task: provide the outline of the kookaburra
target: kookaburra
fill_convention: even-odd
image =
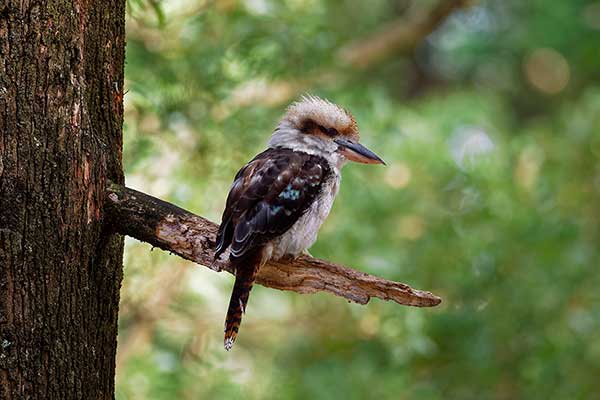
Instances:
[[[369,164],[384,164],[383,160],[374,153],[359,143],[359,131],[354,117],[342,107],[315,96],[304,96],[301,100],[290,105],[271,137],[266,150],[256,156],[236,174],[227,199],[216,241],[215,260],[229,247],[230,261],[234,267],[236,276],[226,318],[224,344],[226,350],[230,350],[236,338],[253,283],[260,267],[269,260],[281,258],[288,255],[296,257],[305,252],[315,241],[320,227],[328,215],[339,188],[341,177],[340,170],[348,160]]]

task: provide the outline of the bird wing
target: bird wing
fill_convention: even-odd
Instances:
[[[326,160],[318,156],[286,149],[269,149],[257,156],[238,172],[231,187],[217,237],[216,258],[229,247],[232,260],[241,258],[250,250],[262,245],[287,231],[308,209],[322,189],[324,183],[331,174],[331,170]]]

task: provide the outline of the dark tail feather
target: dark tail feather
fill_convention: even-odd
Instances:
[[[249,296],[260,265],[258,261],[238,267],[235,282],[232,293],[225,322],[224,337],[224,346],[227,351],[231,349],[237,336],[240,324],[242,319],[242,315],[245,311]]]

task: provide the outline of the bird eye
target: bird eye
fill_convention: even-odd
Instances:
[[[320,131],[328,136],[333,137],[337,136],[338,134],[337,130],[334,128],[326,128],[320,125],[318,127]]]

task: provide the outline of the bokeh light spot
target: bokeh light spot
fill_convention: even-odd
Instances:
[[[416,240],[420,238],[423,234],[425,230],[425,226],[424,222],[421,217],[413,215],[408,215],[401,218],[399,222],[399,230],[400,236],[406,239],[412,240]]]
[[[543,93],[550,94],[555,94],[561,92],[567,85],[570,78],[570,69],[567,60],[558,52],[552,49],[546,48],[541,48],[533,51],[526,59],[524,66],[526,76],[528,81],[534,88]]]
[[[407,186],[411,179],[411,170],[406,164],[402,163],[396,163],[387,168],[385,174],[384,179],[387,184],[392,187],[398,189]]]
[[[514,176],[515,180],[519,185],[528,190],[533,188],[537,180],[541,164],[543,160],[543,153],[537,147],[529,146],[523,150],[519,156],[517,165],[514,172]]]
[[[450,150],[453,158],[457,165],[462,169],[472,166],[480,159],[480,157],[489,153],[495,148],[494,144],[488,134],[482,129],[478,127],[468,126],[463,126],[456,130],[450,140]]]

